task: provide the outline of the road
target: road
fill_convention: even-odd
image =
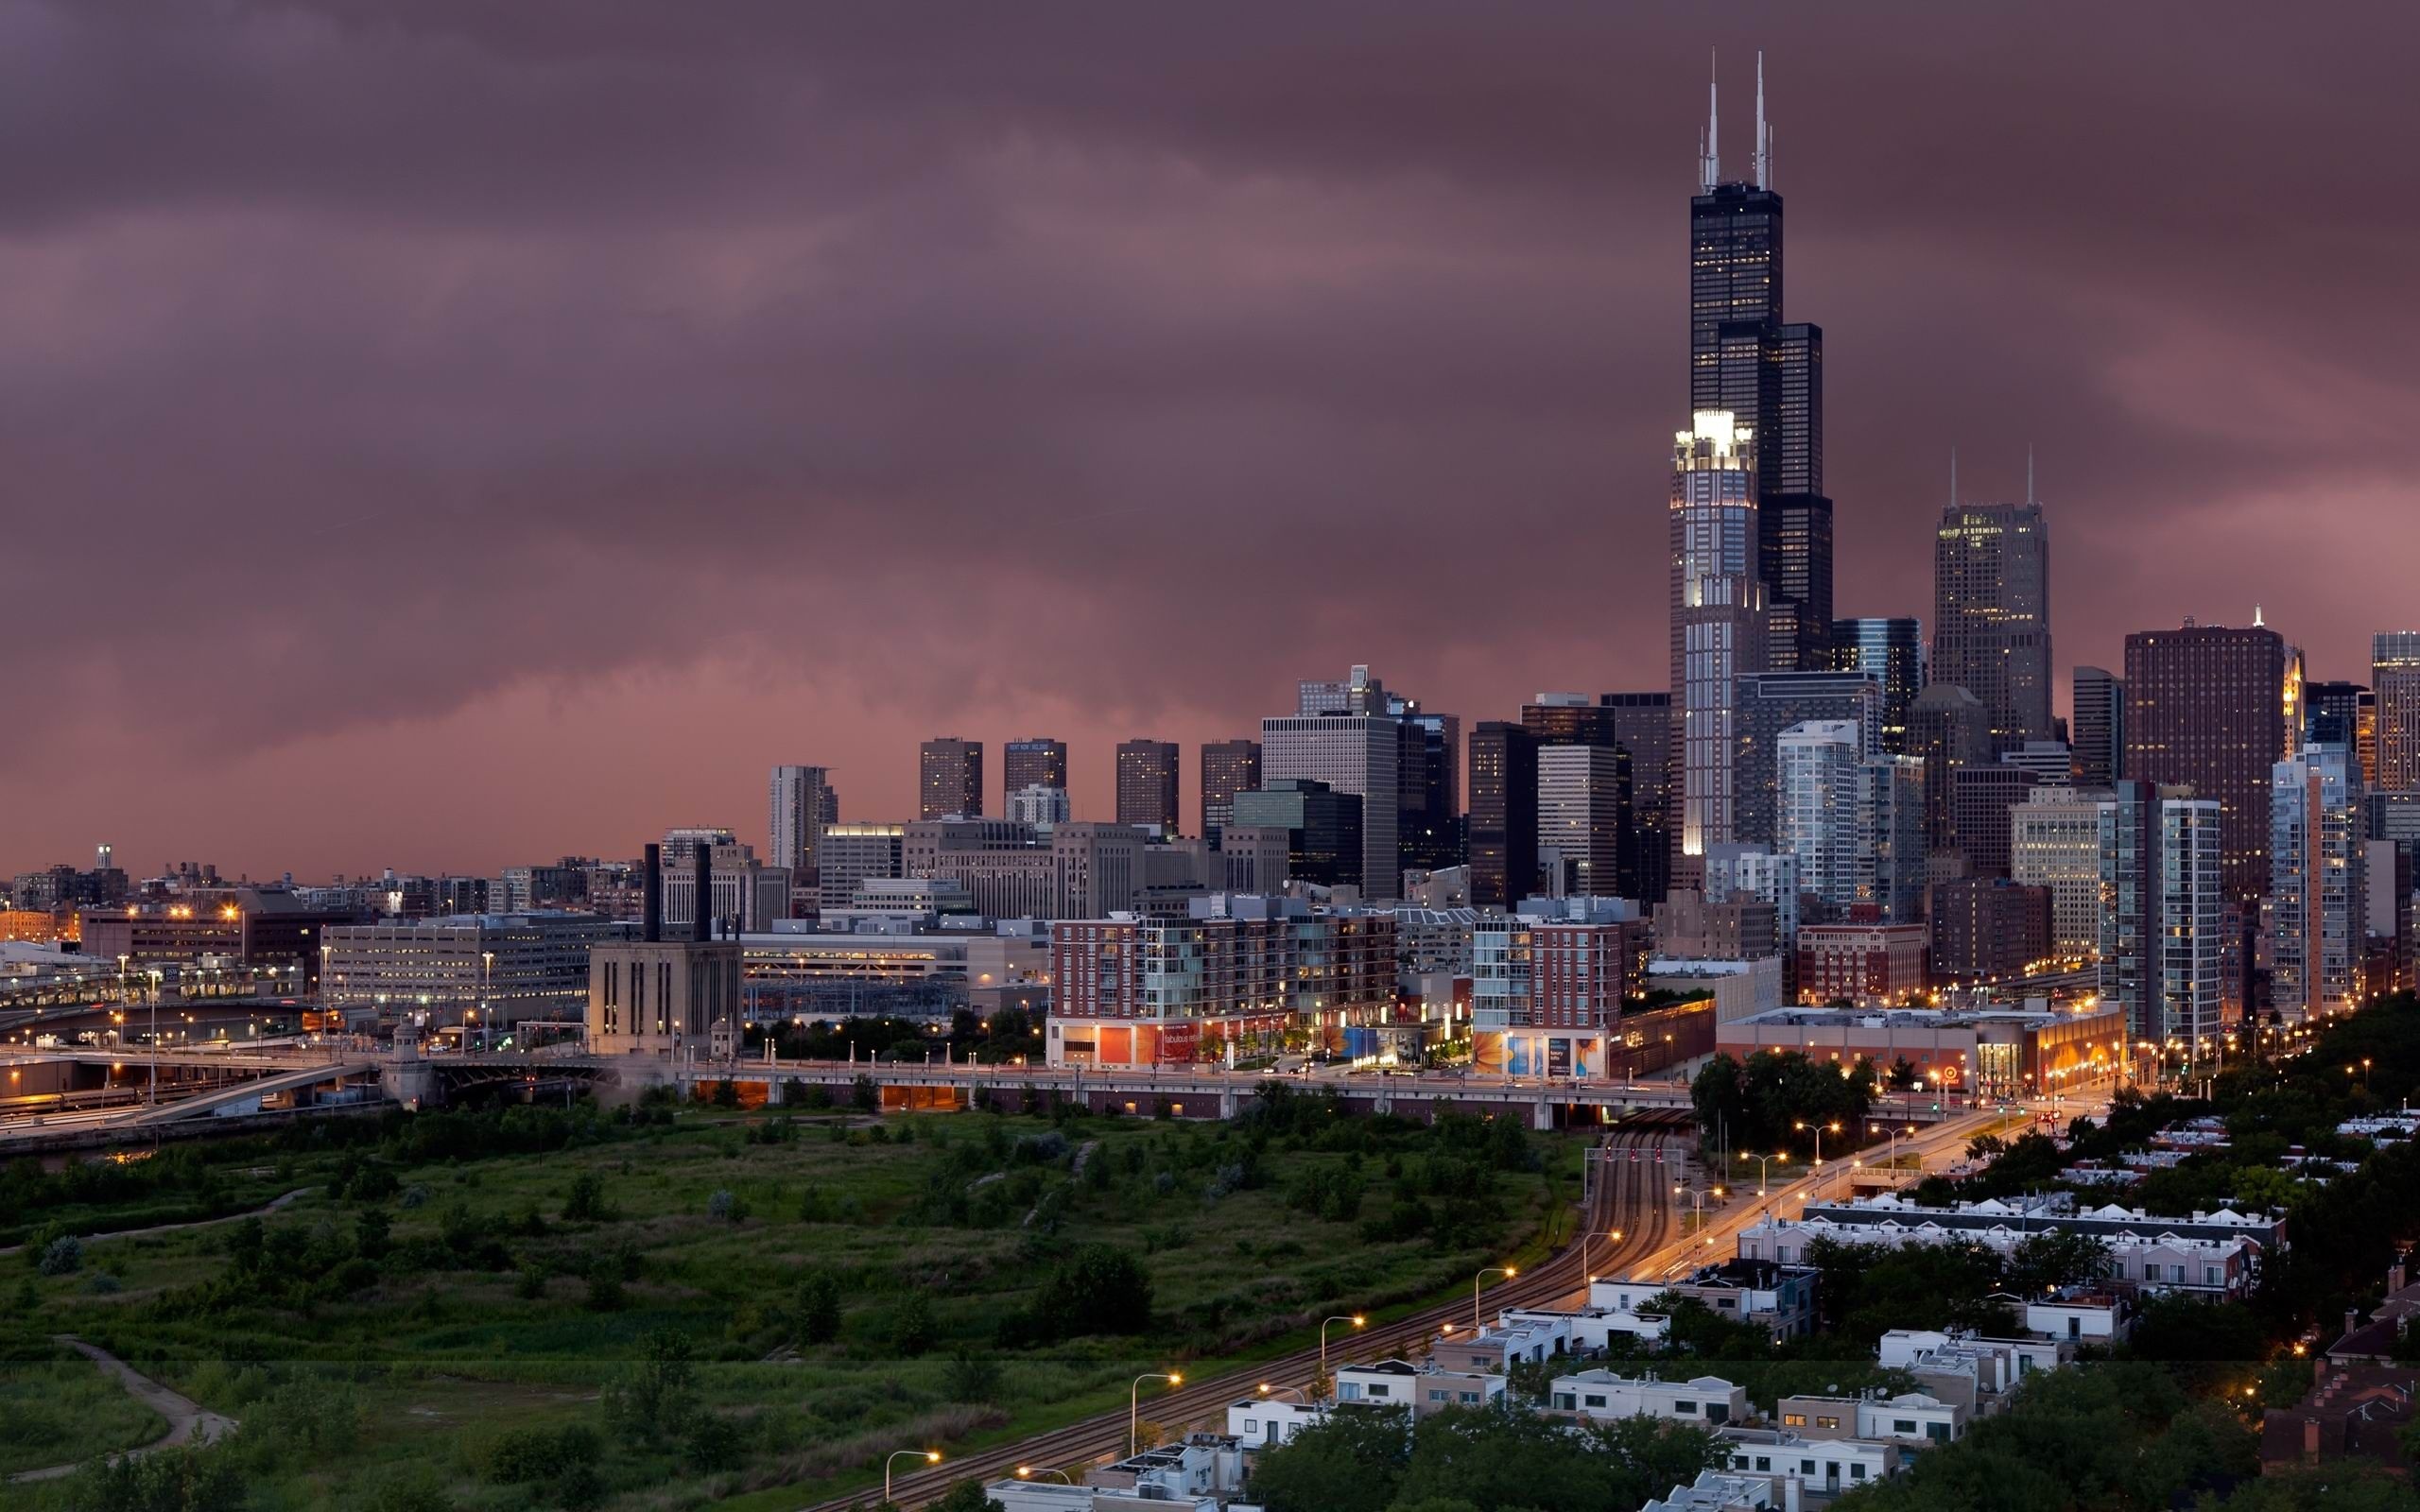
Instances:
[[[80,1351],[105,1372],[115,1376],[125,1389],[167,1421],[168,1433],[150,1443],[112,1457],[131,1457],[174,1448],[198,1439],[206,1442],[220,1438],[236,1429],[237,1421],[213,1412],[137,1371],[103,1349],[70,1335],[60,1335],[58,1340]],[[27,1483],[63,1478],[80,1469],[80,1463],[69,1463],[21,1472],[9,1478],[11,1483]]]

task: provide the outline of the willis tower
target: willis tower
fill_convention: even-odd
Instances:
[[[1727,410],[1754,438],[1759,512],[1759,575],[1764,584],[1768,638],[1765,664],[1776,671],[1825,669],[1832,613],[1833,503],[1823,492],[1823,332],[1818,325],[1784,321],[1784,200],[1772,187],[1772,158],[1758,54],[1756,138],[1748,179],[1725,182],[1720,169],[1715,85],[1709,84],[1709,117],[1701,150],[1701,192],[1690,200],[1690,410]]]

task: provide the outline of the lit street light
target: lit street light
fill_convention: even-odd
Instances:
[[[1759,1164],[1759,1181],[1758,1195],[1761,1200],[1767,1196],[1767,1175],[1770,1163],[1776,1161],[1786,1164],[1789,1158],[1785,1151],[1772,1154],[1754,1154],[1747,1152],[1735,1152],[1735,1160],[1755,1160]]]
[[[940,1463],[942,1456],[939,1451],[902,1450],[892,1452],[886,1459],[884,1469],[885,1485],[884,1499],[887,1503],[892,1502],[891,1467],[893,1462],[902,1457],[922,1458],[932,1465]]]
[[[1130,1439],[1129,1459],[1137,1452],[1139,1433],[1139,1386],[1146,1380],[1162,1380],[1173,1386],[1182,1383],[1182,1373],[1145,1373],[1137,1376],[1132,1383],[1130,1396]]]
[[[1039,1469],[1029,1466],[1018,1466],[1013,1472],[1018,1479],[1028,1479],[1036,1475],[1057,1475],[1063,1483],[1073,1486],[1072,1480],[1064,1470],[1047,1467]]]
[[[1474,1333],[1483,1332],[1480,1311],[1480,1291],[1484,1277],[1490,1274],[1497,1274],[1511,1280],[1516,1273],[1515,1267],[1508,1266],[1483,1268],[1474,1276]]]
[[[1321,1379],[1324,1383],[1328,1378],[1327,1330],[1330,1325],[1339,1321],[1348,1322],[1355,1329],[1363,1328],[1367,1321],[1363,1314],[1331,1316],[1323,1319],[1321,1325],[1320,1341]]]

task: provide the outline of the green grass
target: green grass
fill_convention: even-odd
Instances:
[[[1193,1375],[1300,1348],[1331,1313],[1402,1314],[1426,1301],[1466,1294],[1476,1265],[1533,1263],[1567,1227],[1578,1162],[1569,1141],[1530,1136],[1545,1171],[1484,1170],[1495,1211],[1467,1211],[1451,1236],[1379,1237],[1363,1229],[1421,1183],[1441,1141],[1426,1131],[1343,1120],[1265,1143],[1256,1184],[1226,1191],[1246,1138],[1231,1126],[1094,1116],[1059,1126],[1107,1177],[1079,1177],[1068,1160],[1020,1162],[1017,1141],[1053,1132],[1048,1121],[967,1113],[894,1116],[882,1128],[912,1130],[912,1143],[871,1143],[862,1125],[835,1143],[830,1120],[801,1119],[793,1143],[749,1143],[743,1116],[691,1108],[666,1129],[614,1130],[553,1152],[414,1163],[390,1146],[381,1164],[422,1199],[337,1200],[333,1152],[283,1160],[261,1183],[322,1186],[264,1223],[273,1244],[292,1243],[274,1285],[230,1284],[232,1226],[109,1240],[87,1248],[86,1270],[108,1269],[121,1289],[99,1294],[78,1277],[32,1279],[39,1328],[89,1337],[216,1411],[267,1426],[303,1399],[347,1402],[363,1431],[253,1475],[260,1505],[359,1505],[397,1475],[432,1474],[461,1507],[527,1505],[529,1488],[485,1481],[485,1445],[513,1429],[604,1423],[601,1393],[631,1371],[651,1332],[675,1329],[695,1341],[699,1400],[740,1428],[738,1463],[710,1475],[683,1467],[679,1447],[608,1434],[607,1506],[788,1507],[878,1482],[880,1451],[935,1443],[952,1455],[1122,1405],[1134,1372],[1177,1367]],[[1073,1246],[1108,1243],[1139,1258],[1154,1289],[1150,1333],[1004,1349],[994,1337]],[[510,1250],[512,1268],[492,1273],[424,1264],[450,1207]],[[345,1253],[365,1209],[387,1215],[396,1251],[349,1293],[314,1280]],[[800,1279],[814,1271],[840,1280],[844,1313],[836,1341],[803,1346],[794,1311]],[[1320,1174],[1362,1194],[1354,1218],[1320,1218],[1288,1202],[1288,1190]],[[619,1309],[594,1311],[585,1271],[624,1246],[639,1257]],[[561,1217],[576,1177],[601,1177],[612,1218],[577,1223]],[[916,1297],[930,1310],[930,1348],[905,1354],[895,1329]],[[63,1490],[0,1487],[0,1505],[63,1505]],[[747,1211],[740,1222],[709,1214],[712,1194],[731,1192]],[[1457,1158],[1485,1166],[1484,1142]],[[549,1273],[532,1297],[525,1274]]]
[[[80,1354],[58,1346],[51,1358],[0,1361],[0,1480],[21,1471],[78,1461],[149,1443],[166,1433],[164,1420],[130,1397],[115,1380]]]

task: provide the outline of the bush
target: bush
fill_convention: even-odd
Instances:
[[[707,1474],[735,1469],[743,1457],[744,1440],[740,1426],[731,1418],[712,1412],[699,1412],[693,1418],[684,1436],[682,1455],[684,1466],[694,1473]]]
[[[588,1269],[583,1305],[591,1312],[612,1312],[620,1310],[627,1301],[619,1270],[608,1261],[601,1258]]]
[[[616,1214],[607,1199],[601,1176],[592,1171],[584,1171],[574,1177],[562,1212],[562,1220],[579,1222],[610,1222]]]
[[[642,1357],[627,1373],[608,1384],[603,1395],[607,1419],[620,1431],[644,1435],[679,1434],[689,1426],[695,1410],[693,1349],[687,1336],[676,1330],[661,1329],[649,1332],[641,1342]]]
[[[929,1300],[923,1292],[910,1292],[893,1312],[890,1328],[891,1342],[903,1357],[914,1358],[927,1351],[934,1342],[935,1326]]]
[[[51,1277],[72,1274],[81,1267],[84,1249],[82,1242],[72,1234],[63,1234],[50,1240],[39,1252],[37,1267],[42,1275]]]
[[[603,1486],[597,1467],[604,1449],[598,1435],[583,1423],[554,1429],[527,1429],[510,1432],[490,1443],[481,1458],[482,1477],[493,1483],[528,1487],[565,1507],[587,1507],[602,1499]]]
[[[1093,1334],[1132,1334],[1147,1332],[1151,1323],[1152,1289],[1147,1273],[1133,1255],[1111,1245],[1083,1245],[1046,1274],[1027,1314],[1007,1326],[1006,1332],[1043,1344]]]
[[[712,1193],[708,1200],[708,1211],[710,1216],[717,1220],[736,1223],[744,1220],[748,1214],[745,1202],[731,1191],[724,1189]]]
[[[841,1294],[838,1280],[824,1272],[813,1272],[803,1278],[798,1287],[797,1326],[802,1342],[808,1345],[826,1345],[838,1337],[842,1321]]]

